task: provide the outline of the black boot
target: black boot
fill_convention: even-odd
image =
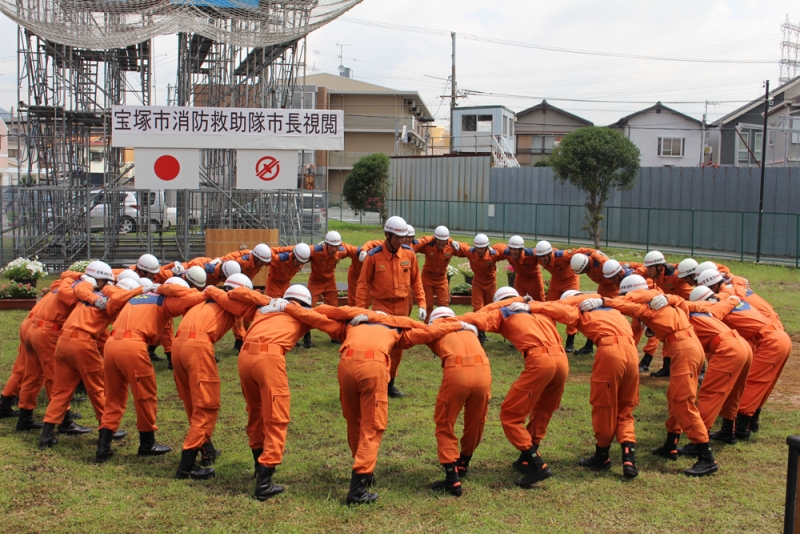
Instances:
[[[167,362],[167,366],[168,370],[173,370],[173,367],[171,359],[171,352],[165,352],[165,354]]]
[[[352,470],[350,489],[346,499],[346,504],[366,504],[374,502],[378,499],[378,494],[369,492],[367,491],[366,487],[371,474],[358,474]]]
[[[543,460],[538,452],[533,452],[533,447],[527,451],[525,451],[526,455],[525,460],[528,464],[528,472],[521,478],[515,480],[515,484],[526,489],[536,483],[551,477],[552,472],[547,464]]]
[[[487,341],[487,337],[485,331],[479,330],[478,338],[481,345],[482,345]]]
[[[109,429],[105,428],[100,428],[99,433],[98,445],[96,453],[96,462],[104,462],[110,458],[113,454],[111,447],[112,438],[114,433]]]
[[[673,433],[668,433],[664,444],[659,447],[651,449],[651,453],[673,461],[678,460],[678,442],[680,435]]]
[[[75,423],[72,419],[72,414],[70,410],[67,410],[62,423],[58,425],[58,429],[59,433],[65,434],[72,435],[84,434],[92,432],[91,428],[82,426]]]
[[[595,454],[591,457],[579,460],[578,463],[579,466],[597,470],[607,470],[611,468],[611,461],[609,457],[610,446],[608,447],[601,447],[596,444],[596,449]]]
[[[271,478],[275,471],[275,467],[269,467],[259,464],[257,466],[257,478],[254,495],[257,500],[262,501],[266,500],[273,496],[285,491],[285,487],[273,483]]]
[[[155,442],[155,436],[153,431],[145,432],[140,431],[140,444],[137,455],[141,456],[162,455],[170,452],[171,448],[168,446],[160,445]]]
[[[117,441],[127,437],[128,433],[127,431],[123,430],[120,429],[113,433],[112,438],[113,440]]]
[[[55,423],[44,423],[41,436],[40,435],[39,449],[44,450],[53,445],[57,444],[57,439],[55,433]]]
[[[735,424],[735,437],[740,440],[748,440],[750,437],[750,429],[751,417],[740,413],[737,416]]]
[[[437,481],[429,486],[434,490],[443,490],[447,493],[454,496],[459,497],[462,495],[462,488],[457,467],[457,463],[451,463],[449,464],[443,464],[445,472],[445,480]]]
[[[19,417],[19,412],[12,409],[13,403],[13,397],[7,396],[0,396],[0,419],[5,418]]]
[[[761,411],[761,407],[755,411],[755,412],[750,421],[749,428],[750,432],[759,432],[759,419]]]
[[[43,428],[43,423],[33,420],[33,409],[23,409],[19,408],[19,416],[16,428],[17,431],[38,430]]]
[[[709,434],[709,437],[714,440],[730,444],[734,444],[738,442],[734,432],[734,421],[731,419],[722,419],[722,425],[719,431],[715,432]]]
[[[164,358],[161,357],[156,354],[155,351],[157,347],[155,346],[148,346],[148,350],[149,356],[151,361],[156,362],[164,361]]]
[[[665,357],[663,359],[663,364],[662,368],[658,371],[650,373],[651,378],[652,377],[665,378],[669,378],[670,374],[670,368],[671,358]]]
[[[527,473],[529,465],[529,456],[528,451],[521,451],[518,459],[512,463],[514,469],[521,473]],[[534,455],[538,450],[538,445],[533,445],[530,450]]]
[[[263,448],[259,449],[251,449],[253,457],[254,463],[254,476],[255,478],[258,474],[258,459],[263,452]]]
[[[635,464],[635,443],[631,442],[621,443],[622,453],[623,473],[626,478],[634,478],[638,476],[638,470]]]
[[[313,346],[311,339],[311,333],[309,332],[304,335],[303,340],[303,347],[307,349],[312,348]]]
[[[639,364],[639,369],[640,373],[643,372],[648,372],[650,364],[653,358],[653,355],[645,353],[642,359]]]
[[[201,465],[205,467],[213,465],[215,461],[222,453],[222,451],[216,449],[210,439],[202,446],[201,451]]]
[[[467,456],[462,453],[456,463],[457,471],[458,471],[459,477],[463,477],[467,475],[469,467],[470,459],[471,461],[472,456]]]
[[[684,446],[678,448],[678,452],[679,456],[698,457],[701,452],[697,445],[690,442]]]
[[[573,353],[574,351],[574,342],[575,334],[571,334],[573,335],[567,335],[566,343],[565,348],[566,353]]]
[[[575,352],[576,355],[588,355],[593,353],[593,341],[589,339],[587,339],[586,343],[582,348]]]
[[[238,353],[240,352],[243,346],[243,339],[235,339],[233,350],[237,352]]]
[[[706,443],[699,444],[695,445],[699,452],[698,461],[694,464],[692,468],[685,470],[684,473],[689,476],[703,476],[718,472],[719,466],[713,456],[710,445],[707,441]]]
[[[389,381],[388,386],[388,396],[392,398],[400,398],[404,397],[404,394],[397,389],[394,384],[394,378],[393,378]]]
[[[215,472],[213,468],[205,468],[196,465],[195,461],[199,450],[196,449],[182,451],[179,465],[175,477],[178,479],[199,479],[203,480],[211,478],[215,476]]]

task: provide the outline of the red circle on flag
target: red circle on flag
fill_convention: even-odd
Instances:
[[[271,156],[264,156],[257,161],[255,168],[256,177],[264,181],[271,181],[278,177],[280,170],[280,161]]]
[[[154,164],[154,171],[157,177],[162,180],[170,181],[176,178],[180,172],[180,163],[174,156],[168,155],[165,155],[158,157]]]

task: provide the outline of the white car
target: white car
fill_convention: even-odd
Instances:
[[[141,193],[136,191],[110,191],[96,190],[91,192],[92,196],[92,207],[90,213],[91,227],[93,231],[101,231],[105,229],[105,222],[111,212],[119,210],[118,231],[123,234],[136,232],[138,228],[149,220],[150,232],[166,231],[176,223],[176,209],[165,205],[164,191],[149,191],[149,205],[147,210],[140,202]]]

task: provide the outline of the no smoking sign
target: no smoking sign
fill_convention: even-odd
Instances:
[[[298,151],[262,150],[237,150],[237,189],[298,189]]]

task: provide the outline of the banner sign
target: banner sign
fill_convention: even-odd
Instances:
[[[236,189],[268,189],[272,190],[283,189],[298,189],[298,167],[299,157],[297,151],[242,150],[237,150],[237,170]]]
[[[196,149],[143,149],[135,150],[134,160],[135,166],[135,185],[137,189],[195,189],[199,188],[200,152]]]
[[[344,150],[344,111],[300,109],[230,108],[158,106],[112,106],[112,147],[149,148],[241,149],[311,150]]]

